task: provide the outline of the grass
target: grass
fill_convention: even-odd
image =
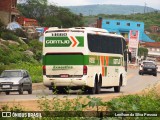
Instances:
[[[42,111],[44,115],[48,117],[43,117],[43,119],[63,120],[71,120],[96,119],[100,119],[115,120],[125,119],[126,120],[159,120],[159,118],[157,117],[152,117],[149,115],[156,115],[160,110],[160,94],[156,91],[156,87],[149,90],[151,91],[144,92],[143,94],[139,95],[138,94],[132,95],[120,96],[119,98],[115,98],[109,101],[105,101],[100,98],[96,97],[86,96],[88,97],[82,97],[80,94],[77,98],[71,99],[70,100],[69,95],[68,95],[60,99],[58,95],[52,99],[47,99],[47,96],[40,97],[38,101],[39,107]],[[12,107],[8,107],[8,105],[4,105],[0,107],[0,111],[25,111],[25,109],[20,105]],[[116,114],[122,114],[129,115],[126,117],[120,116],[116,116]],[[143,117],[140,116],[143,115]]]
[[[9,70],[10,69],[24,69],[28,71],[31,77],[33,83],[43,82],[41,81],[43,81],[42,76],[42,67],[41,63],[32,63],[24,62],[20,62],[16,64],[4,65],[0,65],[0,68],[3,69]]]

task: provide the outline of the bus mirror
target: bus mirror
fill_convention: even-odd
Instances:
[[[126,48],[123,52],[123,54],[128,54],[128,50]]]

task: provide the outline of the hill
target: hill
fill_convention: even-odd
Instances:
[[[142,13],[146,12],[144,13],[150,12],[159,11],[159,10],[149,7],[142,6],[132,5],[111,5],[111,4],[109,5],[105,4],[101,5],[97,4],[98,5],[92,5],[76,6],[62,6],[68,8],[72,11],[70,12],[72,12],[76,14],[80,14],[81,13],[85,16],[91,15],[106,14],[111,14],[109,15],[115,14],[119,14],[126,15],[136,13]]]

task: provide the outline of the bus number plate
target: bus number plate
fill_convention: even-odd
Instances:
[[[70,76],[67,74],[61,74],[61,76],[60,74],[61,78],[68,78]]]

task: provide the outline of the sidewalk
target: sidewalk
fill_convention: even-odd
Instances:
[[[140,66],[137,64],[128,63],[128,68],[138,68]]]

